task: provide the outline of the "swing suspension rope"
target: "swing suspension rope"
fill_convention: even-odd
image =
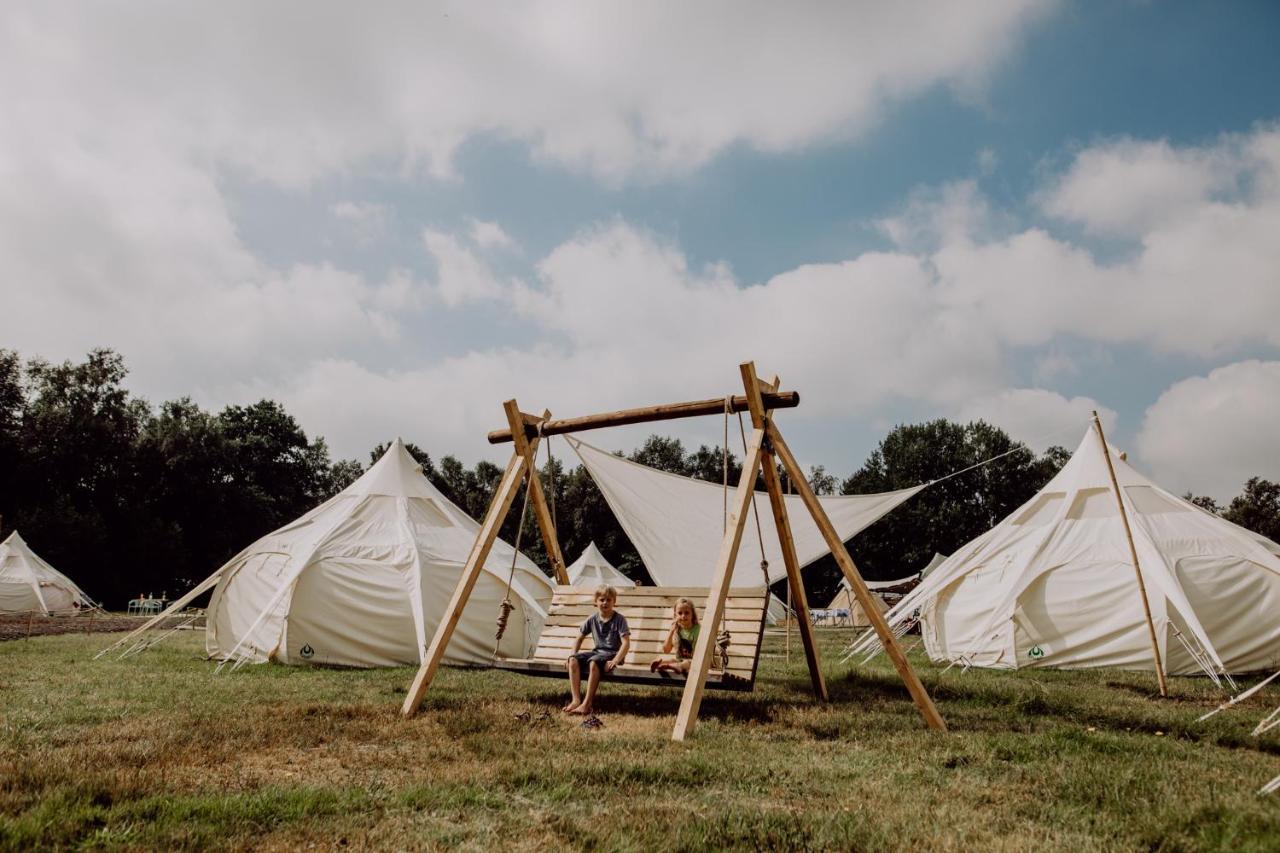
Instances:
[[[723,499],[722,522],[722,531],[727,531],[729,478],[729,451],[728,446],[729,416],[732,410],[732,396],[725,397],[722,455],[722,491]],[[766,594],[770,583],[768,568],[769,564],[765,556],[762,530],[754,487],[752,491],[751,503],[761,558],[760,566],[764,577]],[[727,669],[729,660],[728,648],[731,642],[731,633],[725,628],[716,635],[716,662],[721,669]],[[744,454],[744,463],[747,450],[745,428],[741,413],[737,413]]]
[[[529,496],[532,489],[532,478],[538,476],[535,466],[530,466],[527,476],[519,524],[517,528],[511,562],[503,600],[499,603],[499,613],[496,622],[495,644],[493,658],[498,658],[500,643],[506,631],[510,614],[516,606],[511,602],[511,592],[515,570],[518,559],[522,536],[528,514]],[[551,486],[552,492],[550,501],[553,526],[556,526],[555,503],[554,462],[551,453],[549,437],[546,441],[548,457],[548,467],[551,472]],[[538,426],[538,438],[542,440],[542,422]]]

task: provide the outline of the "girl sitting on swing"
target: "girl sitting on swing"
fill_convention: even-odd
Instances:
[[[673,606],[673,618],[671,628],[663,645],[663,651],[666,656],[657,658],[651,662],[650,669],[654,672],[666,671],[688,673],[701,628],[693,602],[689,598],[677,598]],[[668,656],[675,650],[675,657]]]

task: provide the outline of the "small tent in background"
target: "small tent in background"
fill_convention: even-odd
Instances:
[[[901,626],[919,610],[925,647],[933,660],[1003,668],[1040,667],[1082,668],[1107,667],[1152,671],[1154,662],[1142,599],[1100,436],[1091,428],[1067,464],[1039,493],[995,527],[958,550],[890,611],[890,623]],[[1108,448],[1133,538],[1164,668],[1168,674],[1237,673],[1274,668],[1280,652],[1280,546],[1165,491],[1129,466],[1122,455]]]
[[[592,540],[577,559],[566,568],[570,583],[574,586],[594,586],[606,584],[616,587],[633,587],[636,583],[620,572],[604,557]]]
[[[766,621],[768,625],[776,625],[787,620],[790,612],[785,602],[777,596],[770,592],[767,609]]]
[[[849,615],[849,624],[854,627],[869,627],[871,623],[860,603],[849,588],[846,581],[842,580],[835,595],[827,606],[825,611],[847,611]],[[880,613],[886,612],[888,608],[880,596],[872,591],[871,598]]]
[[[241,661],[326,664],[363,667],[418,664],[454,591],[480,526],[431,484],[398,438],[376,464],[342,492],[302,517],[253,543],[161,615],[175,612],[212,587],[214,591],[207,611],[206,648],[211,657]],[[514,606],[498,653],[505,657],[525,657],[533,650],[554,590],[551,583],[529,559],[499,539],[494,545],[445,655],[446,663],[483,664],[493,659],[495,623],[510,575],[510,600]]]
[[[77,585],[34,553],[15,530],[0,546],[0,612],[19,612],[38,611],[47,615],[52,612],[70,611],[82,606],[92,606],[92,602]]]

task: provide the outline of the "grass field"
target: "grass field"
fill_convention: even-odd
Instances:
[[[823,631],[833,702],[823,707],[810,699],[801,653],[786,663],[778,637],[769,638],[754,694],[710,694],[693,739],[679,745],[668,740],[679,696],[672,690],[607,685],[598,709],[606,727],[586,732],[558,712],[563,683],[489,671],[447,670],[436,681],[424,714],[407,722],[397,715],[412,670],[349,671],[263,666],[217,675],[201,655],[201,635],[185,634],[133,661],[88,660],[108,637],[72,635],[0,643],[0,848],[98,847],[283,848],[332,847],[649,849],[1280,850],[1280,797],[1254,793],[1280,770],[1280,736],[1250,737],[1253,722],[1278,700],[1275,690],[1200,725],[1193,720],[1221,699],[1203,679],[1172,679],[1170,700],[1156,700],[1151,676],[1112,672],[1060,673],[941,672],[915,658],[952,731],[928,733],[884,660],[856,670],[835,662],[845,631]]]

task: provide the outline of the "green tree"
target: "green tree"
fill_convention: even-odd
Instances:
[[[1252,477],[1247,482],[1242,494],[1233,499],[1223,515],[1227,520],[1261,535],[1275,542],[1280,542],[1280,484],[1257,477]]]
[[[996,427],[981,421],[963,424],[940,419],[926,423],[896,427],[881,442],[862,467],[842,483],[841,493],[851,494],[887,492],[938,480],[854,538],[849,545],[857,563],[868,580],[895,579],[922,568],[936,551],[949,554],[993,526],[1036,493],[1058,471],[1068,454],[1054,448],[1039,457]],[[831,557],[806,572],[817,599],[830,594],[840,577]],[[1003,454],[1000,459],[954,477],[943,477]]]

